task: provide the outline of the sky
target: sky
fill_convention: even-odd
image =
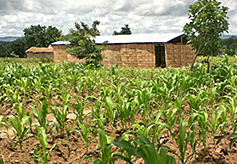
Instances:
[[[189,21],[188,16],[188,7],[193,4],[196,0],[138,0],[134,1],[124,0],[0,0],[0,37],[9,36],[23,36],[23,29],[30,27],[32,25],[51,26],[55,26],[65,34],[69,33],[69,29],[74,28],[74,23],[76,22],[83,21],[90,25],[96,20],[100,21],[98,28],[102,35],[112,35],[114,31],[119,31],[126,24],[128,24],[133,34],[146,33],[176,33],[178,34],[182,33],[183,26]],[[230,26],[229,27],[229,34],[236,35],[237,33],[237,0],[219,0],[223,5],[229,7],[229,11],[228,13]]]

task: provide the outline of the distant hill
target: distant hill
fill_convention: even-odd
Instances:
[[[223,35],[222,34],[221,39],[227,39],[233,36],[236,37],[237,37],[237,35]]]
[[[0,37],[0,41],[9,42],[11,42],[17,39],[22,38],[20,37],[6,36],[8,37]]]

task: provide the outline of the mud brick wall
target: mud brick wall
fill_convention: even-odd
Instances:
[[[166,66],[169,67],[181,67],[188,66],[188,64],[191,64],[195,56],[195,51],[187,44],[183,44],[179,43],[177,44],[167,43],[166,45],[165,43],[166,55]]]
[[[105,48],[106,49],[102,52],[103,58],[102,64],[109,67],[115,64],[119,64],[117,65],[122,66],[121,55],[120,51],[121,47],[121,45],[108,45],[104,46]]]
[[[106,44],[105,49],[102,53],[104,57],[102,63],[106,66],[110,66],[116,64],[123,67],[133,67],[150,68],[155,67],[155,55],[154,44],[118,44],[114,45],[107,45]]]
[[[103,59],[102,64],[109,67],[115,64],[117,64],[122,67],[132,67],[151,68],[155,67],[155,44],[115,44],[113,45],[105,45],[105,49],[102,53],[103,55]],[[187,44],[183,44],[179,43],[177,44],[169,43],[165,43],[165,49],[166,67],[179,67],[188,66],[188,64],[191,64],[195,56],[195,51]],[[81,60],[67,53],[66,52],[66,45],[56,45],[58,46],[53,46],[54,50],[54,59],[55,63],[61,63],[62,61],[73,62],[84,62],[84,60]]]
[[[67,53],[65,52],[66,50],[66,46],[64,45],[56,45],[58,46],[53,46],[54,52],[54,62],[57,63],[61,63],[63,61],[67,61]]]
[[[76,57],[72,55],[68,54],[67,55],[67,62],[76,63],[84,63],[85,61],[86,60],[79,59]]]
[[[62,61],[71,62],[77,63],[78,62],[82,62],[84,61],[77,58],[76,57],[71,55],[67,53],[66,54],[66,49],[67,49],[65,45],[55,45],[57,46],[53,46],[54,50],[54,62],[57,63],[61,63]]]
[[[52,53],[36,53],[28,52],[27,54],[27,58],[43,58],[47,57],[54,58],[54,54]]]
[[[137,44],[137,57],[138,67],[145,68],[151,68],[155,67],[155,45],[153,44]]]

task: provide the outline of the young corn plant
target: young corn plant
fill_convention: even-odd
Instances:
[[[178,154],[173,151],[174,154],[178,157],[182,164],[186,164],[190,158],[194,155],[196,151],[195,150],[196,144],[197,142],[195,140],[196,132],[194,131],[195,129],[195,124],[192,124],[188,127],[190,128],[187,133],[187,122],[182,120],[181,119],[179,130],[179,134],[177,134],[177,132],[170,131],[171,135],[175,140],[179,148],[179,154]],[[193,152],[189,155],[186,157],[188,147],[189,143],[193,149]]]
[[[93,117],[93,119],[96,123],[97,128],[103,129],[104,124],[106,121],[106,117],[104,112],[101,112],[102,103],[98,98],[97,101],[93,102],[91,113]]]
[[[42,96],[43,88],[42,77],[39,77],[33,80],[35,88],[38,94],[38,96],[39,100]]]
[[[106,97],[106,99],[104,107],[106,111],[105,110],[105,115],[109,121],[110,126],[111,124],[112,129],[114,129],[115,120],[117,115],[117,109],[116,111],[114,107],[115,105],[115,104],[110,97]]]
[[[150,134],[152,137],[152,141],[153,143],[157,143],[157,141],[159,145],[160,141],[159,143],[160,138],[160,134],[161,136],[163,132],[166,131],[167,124],[163,123],[161,119],[162,113],[161,111],[158,111],[154,113],[154,116],[152,120],[151,118],[151,123],[149,123],[152,128],[151,131],[152,129],[152,135]]]
[[[32,110],[32,112],[34,116],[37,120],[40,126],[44,128],[45,129],[47,129],[48,126],[46,116],[47,118],[48,113],[48,109],[49,109],[47,102],[47,101],[45,98],[42,103],[42,107],[40,106],[38,106],[38,111],[35,107],[31,106]]]
[[[77,87],[76,89],[80,76],[79,72],[76,71],[78,70],[73,70],[72,73],[73,74],[68,77],[68,81],[70,81],[71,85],[70,86],[74,89],[72,90],[77,91]]]
[[[140,110],[144,118],[145,117],[147,116],[147,112],[149,112],[150,113],[152,109],[152,99],[153,97],[152,88],[147,89],[147,88],[143,89],[141,91],[139,90],[135,91],[137,92],[137,99],[136,99]]]
[[[100,154],[99,158],[95,156],[93,156],[97,159],[92,163],[97,164],[109,164],[114,163],[113,153],[112,150],[112,146],[108,141],[107,136],[103,130],[102,129],[98,129],[97,132],[99,133],[99,137],[100,143],[99,143],[101,151]]]
[[[74,128],[75,131],[79,133],[82,139],[85,143],[86,144],[85,148],[86,150],[85,154],[88,153],[88,149],[90,144],[92,141],[90,138],[91,130],[92,130],[91,123],[90,121],[89,123],[86,121],[84,126],[79,120],[77,120],[77,124],[78,126]]]
[[[91,96],[94,91],[95,87],[94,89],[94,82],[91,77],[85,77],[87,76],[83,77],[83,81],[81,82],[84,82],[86,84],[88,91],[88,95]]]
[[[164,103],[168,103],[172,101],[174,93],[173,95],[173,93],[175,90],[175,86],[176,80],[172,78],[174,77],[168,77],[170,78],[163,76],[161,76],[160,79],[161,84],[162,84],[160,88],[156,88],[156,89],[158,92],[159,93],[157,98],[160,98],[157,100],[163,99]]]
[[[63,106],[68,106],[70,102],[71,96],[70,94],[61,94],[63,95],[59,96],[62,101],[63,101]]]
[[[165,125],[169,132],[172,134],[173,127],[174,127],[177,122],[177,120],[178,116],[176,119],[177,108],[172,109],[162,110],[162,115],[165,121]]]
[[[48,102],[52,102],[50,101],[52,96],[53,86],[50,84],[45,87],[44,88],[45,98],[46,98]]]
[[[77,103],[74,103],[72,107],[74,111],[75,116],[76,114],[77,120],[82,121],[83,121],[84,113],[83,114],[84,109],[88,107],[86,104],[87,98],[83,99],[80,99],[82,100],[75,102]]]
[[[128,87],[125,86],[128,84],[124,83],[120,83],[122,84],[115,86],[113,85],[114,90],[110,91],[114,93],[114,95],[113,93],[111,97],[115,96],[114,97],[114,99],[117,101],[115,102],[120,102],[121,100],[121,96],[122,98],[125,91],[124,89]]]
[[[204,153],[207,149],[206,142],[207,138],[208,122],[209,124],[208,119],[208,113],[204,111],[199,111],[199,112],[192,114],[189,119],[189,122],[193,122],[194,124],[198,124],[200,129],[199,129],[198,133],[200,142],[202,142],[204,149]]]
[[[58,145],[61,144],[66,145],[68,148],[68,152],[69,150],[68,158],[70,155],[70,150],[68,145],[64,142],[62,142],[54,143],[50,149],[48,151],[48,144],[46,130],[44,127],[37,127],[36,132],[36,133],[35,137],[39,140],[41,147],[38,145],[34,148],[34,162],[37,164],[39,163],[39,161],[43,162],[43,164],[48,164],[49,160],[49,158],[53,149]]]
[[[118,116],[120,119],[122,125],[125,130],[126,130],[133,125],[135,121],[135,117],[138,112],[136,102],[133,100],[131,103],[126,97],[124,101],[122,101],[122,104],[118,103],[117,102],[116,106],[118,110]]]
[[[220,128],[221,132],[222,130],[223,135],[226,135],[225,128],[226,130],[226,126],[229,121],[229,117],[227,115],[227,109],[223,104],[219,104],[217,110],[218,111],[217,114],[218,121]]]
[[[228,102],[228,107],[227,107],[229,114],[230,112],[230,117],[229,121],[232,126],[234,127],[233,129],[233,133],[235,133],[237,128],[237,122],[236,118],[237,108],[236,96],[233,98],[229,96],[226,96],[226,98],[228,98],[227,104]]]
[[[192,110],[193,111],[200,111],[204,105],[208,102],[208,92],[200,89],[197,89],[193,88],[190,92],[189,96],[187,97],[190,107]],[[191,93],[194,92],[193,94]]]
[[[65,128],[68,120],[67,117],[69,110],[68,106],[66,105],[64,106],[62,107],[64,108],[58,107],[54,107],[50,108],[52,107],[49,108],[54,116],[57,122],[54,124],[57,131],[58,133],[59,131],[59,137],[63,138],[64,137],[66,133],[65,132],[66,129]]]
[[[30,136],[32,136],[32,134],[28,133],[30,131],[32,122],[32,118],[31,117],[26,115],[22,117],[18,116],[20,115],[12,116],[14,115],[10,115],[6,117],[6,121],[8,120],[10,121],[10,125],[11,125],[13,129],[12,129],[14,133],[16,138],[17,138],[17,140],[16,142],[20,145],[20,149],[21,153],[23,151],[22,147],[23,141],[29,137]]]
[[[102,87],[100,91],[100,99],[101,101],[105,101],[106,99],[106,97],[114,97],[115,91],[108,87]]]
[[[79,84],[76,86],[75,87],[76,92],[83,95],[86,93],[85,87],[86,89],[86,85],[83,81],[83,79],[79,79]]]
[[[139,121],[135,124],[134,123],[133,128],[132,130],[128,130],[127,132],[139,135],[139,136],[142,135],[146,137],[150,137],[151,136],[150,132],[155,124],[148,123],[147,121],[141,121],[143,120]]]
[[[14,88],[8,84],[9,85],[4,85],[5,91],[6,89],[6,94],[7,100],[12,102],[13,103],[20,103],[21,102],[21,98],[17,90],[14,91]]]
[[[112,75],[111,78],[111,84],[115,86],[117,86],[118,85],[120,81],[120,77],[116,76],[117,75]]]
[[[28,115],[26,116],[28,116],[30,112],[26,112],[25,109],[25,107],[20,103],[15,103],[13,106],[13,107],[17,113],[17,114],[21,120],[24,116]]]
[[[162,146],[157,149],[156,149],[154,144],[150,142],[150,141],[147,137],[143,136],[139,136],[139,138],[136,137],[134,140],[130,141],[115,139],[113,142],[114,145],[126,151],[128,155],[128,157],[127,157],[117,154],[114,155],[114,158],[122,159],[123,160],[130,164],[132,164],[131,157],[131,156],[135,156],[141,158],[145,161],[145,164],[176,164],[176,161],[174,156],[171,156],[167,154],[169,149],[168,147],[164,147]]]
[[[22,79],[18,80],[18,82],[20,85],[19,84],[20,88],[21,92],[22,91],[24,98],[25,99],[26,99],[26,95],[27,87],[28,86],[27,83],[27,78],[20,78]]]
[[[217,113],[218,112],[214,111],[213,110],[212,117],[211,121],[209,121],[209,128],[211,132],[212,138],[214,139],[216,134],[220,127],[219,120],[218,122],[219,119],[217,115]],[[214,142],[215,144],[215,141]]]
[[[175,117],[177,117],[177,122],[178,124],[181,120],[182,116],[185,111],[182,111],[183,99],[184,98],[180,98],[176,97],[174,104],[174,106],[177,110],[177,115],[179,115]]]

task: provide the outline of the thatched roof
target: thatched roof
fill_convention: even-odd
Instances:
[[[53,48],[38,47],[32,47],[27,50],[26,49],[26,53],[53,53]]]

